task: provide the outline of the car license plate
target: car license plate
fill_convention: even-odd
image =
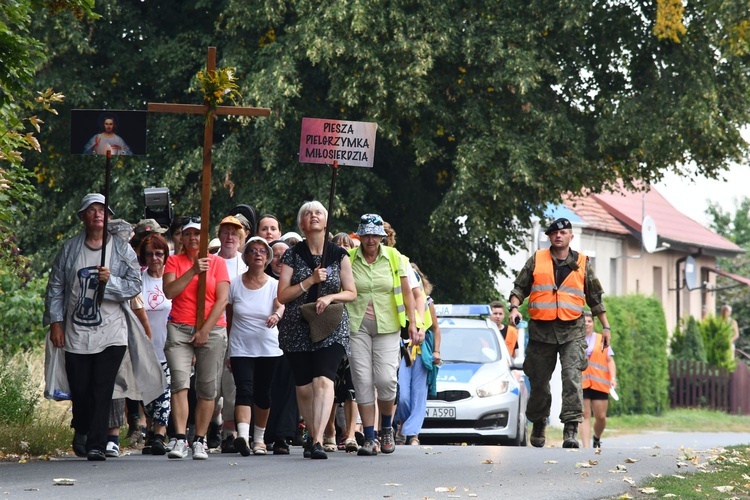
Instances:
[[[456,411],[455,407],[428,407],[426,410],[426,418],[449,419],[456,419]]]

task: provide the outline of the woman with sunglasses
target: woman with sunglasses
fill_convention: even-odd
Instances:
[[[168,454],[169,458],[186,458],[188,454],[186,431],[188,415],[188,392],[193,359],[195,358],[195,385],[197,400],[195,411],[195,438],[192,444],[193,460],[207,460],[205,437],[214,409],[218,379],[227,345],[226,321],[224,315],[229,289],[229,280],[226,266],[223,260],[211,254],[199,259],[200,241],[200,217],[190,217],[182,229],[183,253],[169,258],[166,264],[163,278],[165,296],[172,300],[171,318],[168,326],[165,353],[172,377],[172,412],[177,442]],[[198,278],[201,273],[205,273],[205,313],[203,325],[197,329]]]
[[[215,448],[221,446],[222,452],[236,452],[232,445],[236,432],[236,428],[234,419],[236,390],[233,376],[229,367],[229,361],[226,357],[220,375],[220,388],[218,393],[213,417],[209,427],[207,441],[209,448]],[[217,255],[223,259],[226,265],[230,282],[248,269],[240,253],[245,244],[246,234],[243,222],[237,216],[229,215],[221,220],[218,229],[218,237],[220,245]]]
[[[338,367],[349,346],[349,319],[345,307],[339,323],[331,334],[314,344],[310,335],[310,326],[303,318],[301,312],[303,304],[314,301],[316,314],[321,315],[330,304],[351,302],[357,295],[351,271],[351,265],[347,252],[326,239],[327,211],[319,201],[311,201],[303,204],[298,213],[298,225],[307,238],[283,254],[278,300],[287,307],[280,324],[279,343],[291,365],[295,381],[298,405],[307,427],[310,437],[304,454],[314,459],[326,459],[327,455],[322,445],[324,430],[331,411],[334,399],[334,383]],[[326,261],[322,260],[325,247]]]
[[[249,267],[246,272],[232,280],[230,287],[227,315],[229,327],[229,358],[236,388],[235,419],[238,435],[234,442],[235,449],[243,456],[266,454],[265,432],[271,405],[271,385],[278,361],[283,354],[279,346],[277,324],[284,313],[284,308],[277,300],[278,281],[268,276],[264,271],[272,251],[264,238],[256,236],[249,239],[242,253],[243,262]],[[250,417],[254,418],[252,441],[250,441]]]
[[[142,272],[142,294],[144,301],[144,306],[151,330],[151,340],[157,359],[161,364],[167,383],[166,390],[160,397],[144,406],[144,410],[147,417],[148,439],[143,450],[143,454],[162,455],[166,453],[165,440],[168,422],[171,410],[171,376],[164,350],[167,337],[167,324],[173,302],[165,296],[163,289],[163,278],[165,265],[169,257],[169,247],[167,242],[161,234],[151,233],[142,240],[139,250],[139,261],[146,264],[146,268]]]
[[[364,429],[365,443],[358,451],[359,456],[378,455],[378,445],[375,440],[376,388],[377,392],[377,404],[381,417],[380,452],[393,453],[395,446],[392,423],[398,381],[397,377],[400,347],[400,331],[409,319],[409,336],[416,345],[422,342],[414,320],[414,302],[408,280],[407,273],[401,254],[394,248],[383,245],[382,241],[386,234],[381,216],[375,214],[366,214],[361,217],[357,232],[362,244],[358,248],[350,250],[351,265],[357,292],[356,300],[348,306],[351,320],[351,354],[349,359],[358,407]]]

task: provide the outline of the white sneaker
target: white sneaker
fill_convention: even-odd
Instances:
[[[177,440],[172,449],[168,454],[168,458],[173,459],[179,459],[188,457],[188,448],[186,440],[181,439]]]
[[[195,441],[192,446],[193,457],[192,455],[193,460],[205,460],[209,457],[205,450],[205,446],[204,442],[199,441]]]
[[[119,446],[116,442],[109,441],[106,446],[105,455],[106,457],[111,458],[116,458],[120,456]]]
[[[166,444],[165,449],[168,453],[169,452],[173,450],[176,443],[177,443],[177,439],[175,438],[171,438],[167,445]]]

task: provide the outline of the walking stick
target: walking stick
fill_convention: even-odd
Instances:
[[[331,225],[331,221],[333,210],[336,180],[339,168],[338,161],[335,159],[332,167],[332,177],[328,209],[328,215],[325,229],[324,230],[325,237],[323,251],[321,258],[321,266],[325,268],[325,260],[327,255],[328,229]]]

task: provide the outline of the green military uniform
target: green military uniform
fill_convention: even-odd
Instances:
[[[530,381],[531,391],[526,413],[528,420],[532,422],[545,421],[550,416],[551,396],[549,383],[559,354],[562,371],[562,406],[560,416],[562,422],[582,422],[583,400],[581,384],[582,372],[587,366],[584,316],[582,314],[578,319],[570,321],[556,320],[551,321],[529,320],[529,343],[526,349],[524,370]],[[606,311],[602,300],[603,291],[590,262],[586,259],[584,290],[586,301],[594,316]],[[516,296],[521,304],[530,293],[533,282],[533,274],[536,263],[534,254],[526,263],[516,279],[510,296]],[[578,253],[570,250],[567,258],[561,261],[552,257],[558,287],[571,271],[577,269]]]

